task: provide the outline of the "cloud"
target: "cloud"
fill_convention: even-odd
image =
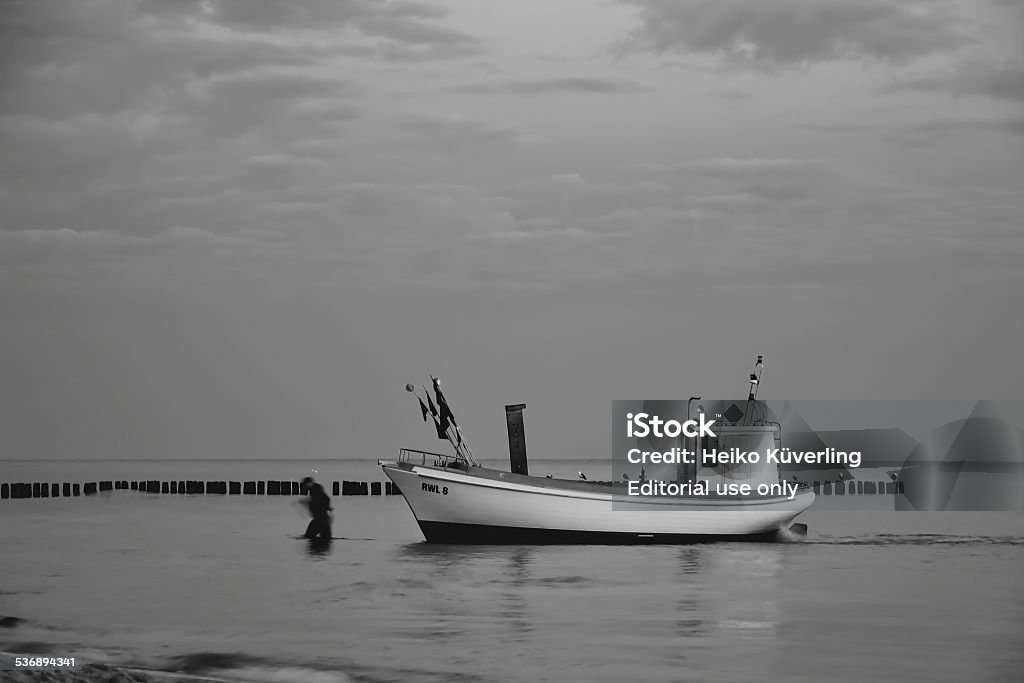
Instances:
[[[56,0],[10,0],[0,15],[0,113],[22,113],[60,118],[79,113],[109,114],[126,108],[173,108],[182,89],[204,81],[214,82],[232,74],[277,71],[295,82],[319,77],[323,86],[351,80],[337,68],[337,59],[356,57],[365,60],[431,60],[477,54],[481,49],[477,39],[444,25],[447,10],[418,2],[355,0],[301,0],[286,3],[273,0],[146,1],[80,0],[70,4]]]
[[[447,150],[482,151],[496,144],[504,145],[513,144],[529,144],[534,141],[531,136],[512,128],[492,124],[457,113],[444,115],[412,115],[404,117],[400,125],[411,141],[431,147],[437,147]]]
[[[1008,9],[1017,13],[1020,19],[1024,20],[1024,4],[1021,4],[1019,0],[992,0],[993,4],[996,6]]]
[[[667,170],[684,168],[705,169],[743,170],[780,168],[795,169],[820,166],[825,160],[813,159],[785,158],[713,158],[700,160],[681,162],[660,167]]]
[[[712,278],[722,264],[721,253],[732,245],[760,245],[783,262],[788,261],[787,251],[806,239],[811,245],[814,236],[833,233],[829,218],[842,194],[841,181],[825,162],[784,159],[708,159],[659,164],[639,164],[621,168],[599,181],[570,171],[509,188],[512,216],[516,219],[518,248],[523,251],[532,243],[540,252],[534,257],[546,263],[549,252],[581,250],[592,258],[591,269],[581,267],[575,278],[613,278],[650,275]]]
[[[350,126],[363,116],[363,88],[334,64],[338,39],[326,25],[289,35],[286,31],[266,32],[221,24],[213,3],[195,2],[83,0],[73,3],[34,0],[7,3],[0,18],[0,136],[5,140],[0,165],[0,229],[104,231],[149,235],[186,223],[225,233],[247,223],[257,230],[285,206],[294,207],[296,185],[316,190],[333,181],[329,160],[338,156]],[[272,157],[280,163],[269,169]]]
[[[377,55],[392,59],[443,59],[477,54],[481,48],[476,38],[440,23],[447,15],[447,11],[437,6],[410,0],[309,0],[282,2],[275,0],[212,0],[213,20],[226,26],[259,31],[279,31],[283,29],[319,30],[328,29],[336,31],[349,29],[365,37],[383,40],[384,44],[371,45],[364,43],[349,47],[348,53],[366,56]]]
[[[304,166],[322,167],[326,165],[323,160],[289,154],[265,154],[251,157],[248,162],[251,167],[262,168],[275,169],[282,168],[289,169]]]
[[[498,262],[501,253],[538,282],[554,279],[615,280],[636,278],[671,278],[703,283],[758,284],[861,282],[887,278],[898,280],[901,266],[936,259],[947,264],[969,235],[987,245],[999,238],[1002,247],[976,250],[975,262],[997,252],[1024,253],[1024,238],[1004,227],[1024,208],[1016,194],[987,188],[945,188],[898,184],[888,180],[875,185],[844,174],[840,163],[822,159],[755,158],[711,158],[626,166],[598,181],[589,174],[569,171],[508,188],[510,216],[516,221],[507,234],[480,235],[474,260],[510,278],[509,266]]]
[[[949,224],[1009,225],[1021,208],[1007,197],[994,196],[988,205],[936,191],[898,196],[874,191],[846,175],[844,163],[876,151],[846,139],[827,145],[807,131],[861,132],[912,147],[966,130],[1020,135],[1024,121],[974,109],[975,118],[940,117],[916,126],[885,121],[793,127],[747,73],[730,82],[717,70],[708,81],[709,100],[664,101],[669,72],[589,70],[531,74],[496,52],[490,62],[512,77],[477,83],[479,60],[444,65],[381,64],[395,60],[473,55],[484,46],[449,25],[448,10],[419,2],[266,2],[81,0],[71,4],[34,0],[15,4],[0,19],[3,81],[0,85],[0,249],[16,262],[73,264],[165,262],[166,273],[210,268],[211,278],[252,264],[261,277],[267,258],[296,274],[315,261],[329,281],[357,282],[394,273],[423,282],[439,276],[470,286],[491,275],[522,284],[652,276],[710,278],[724,269],[757,272],[802,262],[867,261],[882,246],[900,254],[940,249],[932,231],[950,245]],[[642,13],[668,13],[646,38],[666,41],[660,48],[766,65],[846,58],[898,60],[941,49],[909,28],[945,18],[948,47],[964,39],[945,4],[891,6],[878,0],[857,7],[832,0],[799,4],[785,0],[659,3],[635,1]],[[744,112],[719,117],[716,95],[744,96]],[[882,17],[895,18],[885,30],[912,36],[889,51]],[[453,92],[494,97],[458,98],[463,113],[451,113]],[[790,43],[790,18],[809,34]],[[595,96],[619,111],[592,108]],[[807,94],[827,86],[809,78]]]
[[[638,83],[615,79],[587,77],[563,77],[537,80],[476,83],[450,87],[448,90],[465,94],[501,94],[534,95],[558,93],[569,93],[622,94],[646,92],[650,89]]]
[[[281,37],[233,30],[208,22],[192,3],[178,3],[129,5],[108,0],[84,0],[70,4],[48,0],[8,3],[0,17],[0,74],[4,77],[0,82],[0,111],[58,118],[74,113],[108,113],[122,109],[164,104],[189,81],[272,65],[280,67],[312,66],[325,57],[316,46],[292,43]],[[157,13],[150,11],[156,6],[163,8]]]
[[[358,118],[361,109],[354,103],[356,88],[335,75],[281,68],[274,66],[215,75],[211,78],[187,82],[179,105],[189,119],[218,136],[238,136],[258,127],[265,138],[276,128],[309,132],[337,126]]]
[[[697,0],[622,0],[639,9],[641,24],[620,47],[627,52],[677,53],[707,55],[729,63],[755,67],[791,66],[838,60],[879,60],[889,62],[904,62],[930,54],[947,52],[970,41],[960,28],[960,22],[944,3],[918,0]]]
[[[992,234],[1000,241],[999,254],[1022,253],[1022,239],[1005,227],[1023,208],[1016,194],[985,187],[948,189],[887,184],[871,187],[845,176],[837,163],[826,159],[752,157],[695,159],[561,172],[535,178],[509,179],[491,188],[479,180],[415,182],[345,182],[312,187],[302,174],[322,171],[317,159],[281,153],[250,156],[245,175],[212,184],[202,195],[203,182],[180,178],[174,186],[185,201],[174,208],[178,223],[147,235],[121,235],[114,231],[25,231],[0,237],[0,247],[24,265],[86,263],[155,263],[155,258],[176,259],[191,272],[206,263],[211,275],[248,259],[331,274],[332,281],[349,280],[371,286],[383,272],[388,282],[444,283],[463,286],[486,281],[507,286],[551,286],[567,282],[616,282],[639,278],[681,278],[697,283],[853,282],[884,276],[887,265],[949,258],[969,237]],[[517,135],[462,116],[407,118],[403,128],[416,137],[476,136],[504,146]],[[160,194],[170,196],[172,186],[165,182]],[[976,261],[990,252],[974,250]],[[283,222],[274,230],[273,216]]]
[[[1024,133],[1024,115],[1015,117],[992,117],[988,118],[972,117],[940,117],[914,122],[882,122],[872,123],[860,122],[808,123],[800,124],[803,129],[830,134],[868,134],[878,136],[886,141],[907,147],[916,148],[929,146],[942,139],[959,133],[972,132],[1019,135]]]
[[[1015,102],[1024,102],[1024,63],[998,66],[984,64],[965,65],[945,74],[921,76],[901,79],[888,86],[886,90],[897,91],[944,92],[956,97],[970,96]]]
[[[124,234],[113,230],[37,229],[0,231],[0,265],[18,268],[109,264],[139,257],[165,256],[170,252],[211,255],[217,252],[225,256],[280,241],[280,236],[263,231],[238,231],[232,234],[220,234],[189,226],[173,226],[146,236]]]

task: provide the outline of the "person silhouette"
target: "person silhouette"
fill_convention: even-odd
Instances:
[[[312,477],[307,476],[302,481],[308,492],[307,507],[312,518],[303,537],[310,539],[330,540],[332,535],[331,520],[331,513],[333,509],[330,498],[320,484],[316,483]]]

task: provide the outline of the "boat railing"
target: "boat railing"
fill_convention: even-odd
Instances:
[[[400,449],[399,461],[411,464],[428,465],[432,465],[436,467],[457,467],[465,469],[464,459],[457,455],[450,455],[405,448]]]

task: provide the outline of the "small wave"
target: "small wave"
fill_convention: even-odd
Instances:
[[[54,632],[64,632],[70,629],[66,627],[41,623],[26,618],[13,616],[0,616],[0,629],[20,629],[33,631]]]
[[[254,656],[237,653],[197,652],[171,658],[166,665],[167,669],[188,673],[200,673],[215,670],[235,669],[263,663],[262,659]]]
[[[235,679],[252,683],[346,683],[353,680],[341,672],[326,671],[299,667],[286,667],[246,667],[219,671],[218,675],[228,679]]]
[[[873,545],[877,546],[906,545],[945,545],[1024,546],[1024,538],[1011,536],[965,536],[934,534],[876,534],[867,536],[835,537],[823,537],[805,540],[804,543],[814,545]]]
[[[567,576],[563,577],[557,577],[541,578],[533,580],[531,583],[543,585],[583,584],[592,582],[592,579],[582,576]]]
[[[288,683],[292,682],[335,683],[350,681],[349,677],[340,672],[284,664],[256,656],[239,653],[205,652],[197,652],[171,658],[164,664],[165,669],[192,675],[213,676],[217,678],[232,681],[248,681],[252,683]]]

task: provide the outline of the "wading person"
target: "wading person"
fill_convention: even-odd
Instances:
[[[332,508],[330,499],[320,484],[316,483],[312,477],[307,477],[302,480],[302,484],[306,486],[308,493],[307,507],[312,518],[305,532],[305,538],[312,539],[328,540],[332,537],[331,520],[331,514]]]

